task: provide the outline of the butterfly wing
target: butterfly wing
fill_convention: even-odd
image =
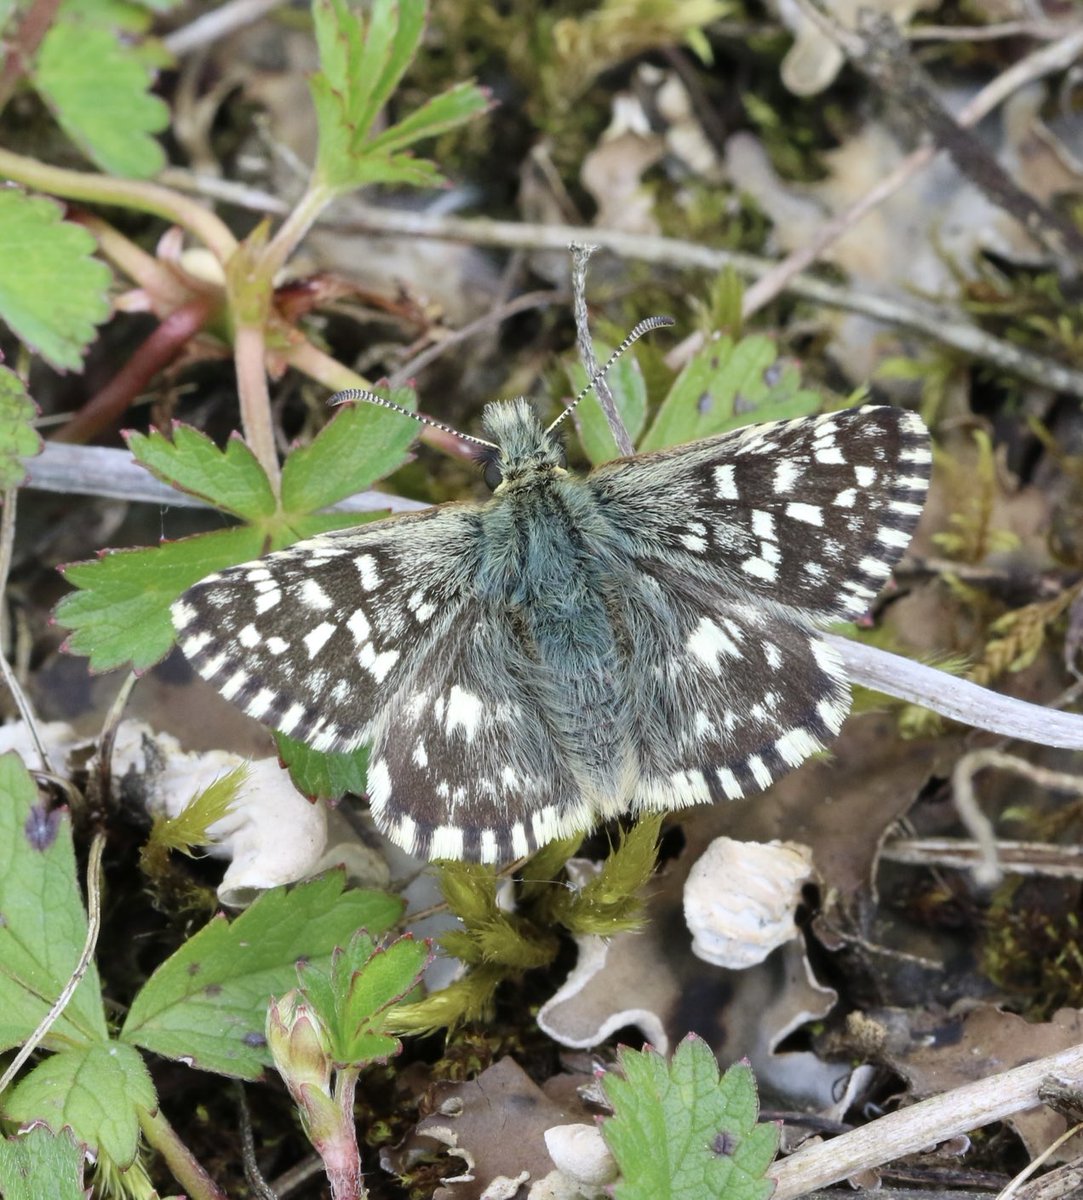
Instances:
[[[462,614],[464,590],[476,553],[476,506],[462,505],[436,508],[355,529],[319,535],[284,550],[209,576],[185,592],[171,608],[179,645],[196,670],[225,696],[254,718],[322,751],[350,751],[370,740],[383,706],[435,650]]]
[[[863,614],[903,552],[921,513],[931,459],[926,431],[916,416],[889,408],[871,407],[761,426],[599,468],[588,481],[609,521],[626,532],[640,593],[628,646],[627,672],[639,688],[634,694],[641,779],[633,799],[637,807],[668,809],[760,791],[832,740],[849,710],[849,691],[840,657],[814,629],[817,621]]]
[[[693,444],[604,465],[593,472],[588,482],[610,519],[635,534],[630,550],[644,570],[663,578],[699,580],[720,594],[829,619],[851,619],[864,613],[908,545],[927,491],[931,459],[927,431],[916,415],[884,406],[870,406],[806,418],[753,426]]]

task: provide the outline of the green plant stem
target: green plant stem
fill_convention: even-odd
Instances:
[[[237,327],[234,336],[234,358],[242,423],[246,441],[267,474],[276,496],[279,488],[280,471],[272,424],[271,409],[266,370],[264,330],[262,326],[244,324]]]
[[[221,1190],[179,1137],[160,1111],[151,1114],[139,1109],[140,1126],[149,1144],[161,1154],[177,1182],[185,1189],[191,1200],[228,1200],[226,1194]]]
[[[313,179],[298,202],[292,209],[267,246],[259,260],[259,270],[267,276],[268,286],[273,285],[274,278],[283,267],[311,227],[334,198],[334,190]]]
[[[98,204],[115,205],[156,215],[179,225],[201,240],[224,264],[237,248],[237,241],[224,223],[209,209],[181,194],[153,183],[123,179],[51,166],[0,148],[0,176],[34,189],[66,199]]]

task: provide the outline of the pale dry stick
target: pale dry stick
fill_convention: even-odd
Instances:
[[[1083,1130],[1083,1122],[1070,1127],[1066,1130],[1021,1170],[997,1196],[995,1200],[1012,1200],[1024,1183],[1066,1142]]]
[[[586,296],[586,279],[589,261],[598,248],[592,244],[573,243],[570,247],[572,263],[573,304],[579,354],[587,379],[593,381],[593,389],[620,455],[626,457],[635,454],[635,447],[618,410],[611,390],[603,372],[600,372],[589,328],[589,317]]]
[[[106,836],[99,830],[94,836],[89,850],[87,872],[87,932],[82,952],[66,984],[37,1027],[24,1044],[0,1078],[0,1095],[5,1090],[62,1014],[89,967],[95,951],[101,925],[101,863]]]
[[[1001,839],[996,842],[997,857],[1004,870],[1014,875],[1083,880],[1083,846],[1025,842]],[[956,838],[899,838],[886,843],[880,850],[879,859],[903,865],[972,871],[982,862],[983,849],[978,842]]]
[[[199,17],[164,37],[162,41],[172,55],[179,57],[200,47],[219,40],[231,33],[252,23],[276,9],[285,5],[288,0],[231,0],[220,7]]]
[[[125,450],[103,447],[69,445],[47,442],[39,456],[22,460],[28,472],[24,487],[55,493],[87,495],[130,502],[143,502],[170,507],[209,508],[214,506],[200,497],[178,490],[156,479]],[[415,511],[429,506],[421,502],[387,493],[369,490],[355,495],[328,507],[327,511],[364,512],[388,509],[395,511]]]
[[[1003,874],[998,855],[995,831],[991,821],[981,810],[974,793],[974,777],[980,771],[991,768],[1014,772],[1049,790],[1083,797],[1083,778],[1045,768],[994,749],[979,749],[966,754],[957,762],[952,775],[953,799],[961,819],[980,847],[981,860],[973,869],[974,882],[980,887],[994,887],[1001,881]]]
[[[323,226],[345,232],[444,240],[509,249],[565,250],[571,242],[588,240],[620,257],[673,269],[701,270],[713,274],[730,267],[741,276],[757,280],[775,267],[776,263],[756,256],[665,237],[631,234],[615,230],[443,216],[372,207],[355,200],[340,201],[336,209],[341,218],[322,221]],[[1083,373],[986,333],[944,307],[835,285],[808,275],[798,275],[789,280],[786,291],[807,301],[861,314],[890,326],[909,328],[937,342],[1050,389],[1083,399]],[[288,211],[279,199],[249,188],[175,169],[161,174],[173,187],[273,214]]]
[[[913,26],[906,30],[905,35],[910,41],[964,41],[968,42],[998,40],[1002,38],[1023,37],[1046,41],[1060,38],[1065,32],[1065,23],[1020,20],[980,26],[949,26],[923,25]]]
[[[795,1153],[775,1164],[770,1173],[778,1184],[772,1200],[795,1200],[818,1188],[846,1179],[860,1171],[875,1168],[1041,1104],[1040,1087],[1051,1077],[1077,1089],[1083,1085],[1083,1045],[1075,1047],[952,1090],[881,1117],[860,1128]]]
[[[886,694],[926,707],[954,721],[1011,738],[1057,748],[1083,750],[1083,716],[1037,705],[995,692],[922,663],[833,634],[823,633],[822,637],[840,653],[850,680]]]
[[[806,244],[794,251],[754,283],[744,294],[741,314],[746,318],[758,311],[789,287],[790,281],[820,258],[824,251],[930,164],[942,151],[938,144],[928,143],[911,152],[879,183],[851,206],[825,222]],[[956,116],[957,123],[964,128],[973,127],[998,106],[1005,98],[1025,85],[1056,71],[1067,69],[1083,51],[1083,25],[1078,25],[1055,43],[1041,47],[1006,70],[978,93]],[[684,342],[670,357],[686,347]]]

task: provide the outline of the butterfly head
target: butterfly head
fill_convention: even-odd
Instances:
[[[554,433],[545,429],[531,405],[525,398],[488,404],[483,415],[483,426],[496,447],[482,455],[485,482],[492,491],[511,485],[532,483],[566,470],[567,460],[563,445]]]

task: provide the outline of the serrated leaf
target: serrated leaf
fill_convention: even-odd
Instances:
[[[618,412],[632,441],[636,440],[642,431],[645,422],[647,402],[646,386],[638,363],[632,355],[626,353],[610,369],[606,376]],[[620,452],[596,395],[591,391],[580,403],[573,415],[583,448],[592,464],[596,465],[620,457]],[[568,377],[574,391],[577,395],[587,382],[586,372],[578,362],[569,364]],[[613,348],[599,341],[594,348],[600,363],[607,360]]]
[[[379,948],[372,937],[362,930],[334,955],[329,973],[306,963],[298,972],[303,993],[317,1013],[329,1039],[328,1051],[337,1068],[356,1067],[397,1054],[401,1048],[401,1040],[386,1031],[385,1027],[392,1007],[416,987],[431,956],[428,946],[407,935]]]
[[[309,445],[293,449],[282,466],[282,505],[288,514],[313,513],[367,488],[402,465],[408,450],[419,434],[421,427],[418,423],[391,410],[366,402],[342,406]],[[400,388],[390,393],[387,398],[399,406],[412,410],[416,409],[416,395],[412,388]]]
[[[70,652],[89,656],[91,669],[103,672],[129,663],[134,670],[144,670],[160,660],[173,644],[175,634],[169,610],[172,602],[190,586],[215,571],[258,557],[264,549],[263,534],[247,526],[193,537],[151,548],[113,551],[95,561],[72,564],[62,569],[65,579],[80,590],[63,598],[54,613],[57,622],[72,631],[64,647]]]
[[[363,795],[366,788],[369,747],[346,753],[327,753],[318,751],[275,730],[274,735],[281,760],[288,770],[293,784],[305,797],[337,800],[348,792]]]
[[[232,435],[223,452],[207,436],[190,426],[176,422],[173,427],[171,440],[156,430],[147,435],[130,431],[126,436],[128,447],[138,462],[164,482],[205,500],[214,506],[252,522],[272,516],[276,509],[274,492],[266,474],[253,453],[239,435]]]
[[[43,39],[34,69],[35,84],[64,131],[94,163],[109,173],[141,179],[155,174],[166,163],[163,150],[152,134],[168,128],[170,116],[167,104],[149,92],[153,76],[135,52],[121,44],[114,32],[70,17],[55,23]]]
[[[221,776],[203,790],[174,817],[155,817],[148,841],[148,849],[163,848],[191,855],[194,847],[206,845],[213,841],[208,832],[210,826],[227,816],[237,796],[238,791],[248,777],[249,767],[243,764]]]
[[[69,1130],[55,1133],[43,1127],[37,1127],[19,1136],[0,1140],[0,1194],[7,1200],[86,1200],[83,1185],[84,1151],[75,1142]]]
[[[639,446],[640,452],[661,449],[725,432],[751,423],[802,416],[816,411],[822,402],[817,393],[800,387],[799,374],[793,366],[779,364],[776,345],[763,335],[750,335],[736,342],[726,336],[709,341],[682,370]]]
[[[131,1047],[113,1041],[106,1044],[71,1048],[45,1058],[3,1100],[5,1116],[21,1123],[42,1119],[51,1129],[71,1128],[77,1138],[124,1170],[134,1161],[139,1145],[139,1109],[153,1111],[157,1106],[157,1095],[148,1070],[140,1054]]]
[[[0,489],[9,489],[17,486],[25,479],[26,469],[21,459],[40,453],[42,441],[31,423],[37,411],[20,378],[6,367],[0,366]]]
[[[0,756],[0,925],[0,1051],[25,1042],[65,986],[83,950],[87,928],[72,844],[70,818],[66,809],[46,807],[24,765],[14,752]],[[92,964],[43,1044],[51,1049],[105,1042],[107,1034],[97,969]]]
[[[319,141],[314,179],[333,192],[377,182],[435,185],[443,179],[434,164],[398,153],[408,145],[458,125],[488,108],[487,96],[472,84],[462,84],[433,99],[400,124],[384,130],[376,139],[369,138],[373,123],[402,78],[419,45],[426,12],[425,0],[373,0],[366,28],[362,16],[342,0],[314,0],[313,14],[322,69],[309,81],[319,127]]]
[[[108,290],[111,278],[109,269],[92,256],[97,244],[85,228],[62,220],[61,208],[52,200],[28,196],[15,187],[0,188],[0,317],[22,342],[58,369],[78,369],[84,352],[95,336],[95,326],[105,321],[110,313]]]
[[[270,1061],[263,1033],[267,1000],[294,987],[297,960],[329,966],[331,953],[361,927],[377,934],[385,932],[402,913],[402,901],[379,891],[345,890],[343,873],[337,871],[289,890],[281,888],[263,894],[249,909],[231,922],[218,915],[157,969],[134,999],[120,1038],[167,1057],[189,1061],[201,1069],[246,1079],[256,1078]]]
[[[622,1047],[617,1055],[623,1078],[611,1072],[603,1076],[603,1087],[615,1113],[600,1126],[623,1175],[613,1191],[617,1200],[754,1200],[768,1200],[776,1184],[765,1176],[778,1147],[778,1128],[772,1124],[757,1124],[758,1103],[753,1073],[744,1064],[731,1067],[720,1080],[718,1065],[705,1041],[691,1033],[680,1043],[669,1064],[654,1049],[641,1052]]]

